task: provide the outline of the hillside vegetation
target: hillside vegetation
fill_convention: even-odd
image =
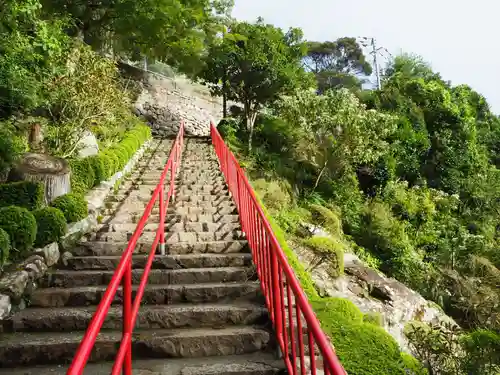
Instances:
[[[239,156],[270,213],[289,239],[307,246],[317,254],[319,262],[330,261],[334,276],[342,273],[341,252],[353,251],[371,266],[403,282],[437,304],[460,325],[425,326],[416,319],[406,330],[416,356],[431,374],[498,374],[500,361],[500,292],[499,211],[500,181],[498,157],[500,119],[491,112],[485,98],[465,85],[455,86],[445,81],[420,58],[409,55],[398,56],[385,68],[381,90],[362,90],[359,74],[369,71],[360,47],[352,37],[328,43],[305,43],[297,30],[266,41],[259,37],[262,28],[274,28],[259,22],[254,26],[258,31],[243,29],[242,34],[227,36],[218,48],[229,53],[210,56],[209,66],[213,75],[213,65],[224,68],[215,91],[244,103],[243,108],[233,107],[232,114],[219,125],[225,139]],[[326,238],[311,237],[302,224],[307,222],[322,225],[331,235]],[[322,322],[333,338],[334,343],[340,339],[326,317]],[[376,372],[372,369],[362,373],[393,373],[388,370]],[[280,80],[281,74],[293,75],[291,79]],[[245,50],[244,57],[231,51]],[[357,373],[354,367],[347,366],[349,373]],[[266,91],[265,101],[257,92]],[[302,68],[312,64],[314,69]]]

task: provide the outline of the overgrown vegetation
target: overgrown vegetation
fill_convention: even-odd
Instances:
[[[387,67],[381,91],[363,91],[356,85],[342,85],[318,92],[298,88],[293,94],[282,92],[280,99],[271,103],[256,118],[253,149],[246,147],[249,134],[238,108],[232,109],[232,118],[224,119],[219,129],[240,159],[275,218],[286,231],[288,240],[307,245],[323,261],[327,253],[317,247],[327,239],[314,237],[304,224],[318,226],[328,233],[330,240],[357,254],[368,264],[403,282],[436,303],[464,329],[460,335],[473,335],[480,330],[496,335],[500,331],[499,254],[499,181],[497,146],[499,142],[500,119],[490,111],[485,99],[467,86],[452,87],[420,59],[402,54]],[[494,355],[489,366],[478,367],[481,374],[497,374],[500,361]],[[428,373],[447,374],[440,364],[426,363]],[[470,374],[464,366],[456,368],[454,374]],[[467,361],[477,354],[463,348]],[[362,59],[352,66],[361,67]],[[485,346],[487,341],[473,341]],[[307,239],[296,242],[296,237]]]

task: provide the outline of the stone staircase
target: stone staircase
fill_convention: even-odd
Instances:
[[[276,346],[247,243],[241,230],[235,205],[229,195],[212,146],[208,139],[187,138],[185,142],[182,165],[178,176],[175,202],[169,205],[166,222],[166,254],[155,257],[135,329],[132,343],[134,374],[175,374],[190,375],[215,374],[223,375],[284,374],[283,363],[273,355]],[[64,374],[76,351],[85,330],[111,278],[129,238],[142,214],[167,160],[172,141],[156,141],[154,150],[142,159],[136,171],[124,181],[118,191],[108,200],[99,230],[91,234],[72,250],[73,257],[65,257],[64,263],[48,273],[40,286],[29,299],[27,308],[18,312],[4,322],[0,342],[0,374]],[[97,340],[85,374],[109,374],[121,337],[121,291],[119,291]],[[159,220],[158,208],[155,208],[133,255],[133,284],[138,285]]]

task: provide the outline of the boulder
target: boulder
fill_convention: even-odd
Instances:
[[[86,131],[81,138],[77,144],[78,154],[79,158],[84,158],[90,156],[97,155],[99,151],[99,147],[97,139],[95,135],[91,131]]]
[[[59,248],[58,244],[54,242],[42,248],[38,249],[35,250],[35,252],[41,255],[42,255],[45,260],[45,262],[49,267],[57,263],[59,260],[60,255]]]

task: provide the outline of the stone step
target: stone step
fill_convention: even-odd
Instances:
[[[216,223],[220,224],[227,223],[239,223],[239,215],[233,214],[224,215],[218,214],[177,214],[167,213],[165,222],[166,224],[185,223],[207,223],[212,224]],[[140,221],[140,215],[133,212],[117,212],[116,215],[110,215],[102,216],[102,223],[111,224],[128,224]],[[148,218],[148,223],[158,223],[160,219],[159,214],[154,213]]]
[[[176,202],[184,201],[191,202],[209,201],[214,203],[233,202],[231,197],[227,193],[214,195],[212,194],[197,195],[183,194],[179,194],[175,196]]]
[[[182,222],[175,221],[177,222],[166,222],[164,230],[167,232],[226,232],[240,229],[240,224],[237,222],[224,222],[220,223],[208,222],[180,221]],[[137,227],[137,223],[132,223],[132,219],[130,223],[113,223],[111,222],[97,226],[97,233],[122,232],[133,233]],[[148,218],[148,224],[145,225],[143,231],[146,232],[156,232],[159,226],[159,222],[154,220],[155,219],[159,220],[158,216]]]
[[[232,267],[218,268],[197,268],[168,270],[162,269],[154,269],[150,271],[148,278],[148,284],[190,284],[213,283],[255,281],[257,278],[254,268]],[[46,274],[40,282],[40,286],[45,288],[54,287],[68,288],[86,286],[105,285],[109,284],[114,274],[114,270],[55,270]],[[143,270],[136,269],[132,271],[132,283],[139,284],[143,274]]]
[[[271,334],[264,329],[244,326],[235,326],[221,329],[200,328],[196,329],[138,330],[134,331],[132,341],[132,354],[134,358],[163,358],[178,357],[189,358],[253,353],[270,349]],[[68,364],[72,359],[83,336],[83,332],[57,333],[21,333],[4,335],[0,345],[0,367],[10,367],[43,363],[47,364],[54,363]],[[117,352],[121,338],[121,331],[105,331],[99,333],[90,358],[90,362],[113,360]]]
[[[170,207],[166,210],[168,214],[177,214],[181,215],[194,214],[200,214],[204,215],[209,214],[226,215],[233,214],[237,214],[237,210],[235,204],[221,207],[209,206],[205,207],[195,206],[186,206]]]
[[[235,209],[236,207],[232,199],[233,198],[226,197],[228,198],[220,202],[218,201],[187,201],[183,200],[179,201],[175,201],[172,208],[187,207],[198,207],[209,208],[214,207],[224,209],[231,208]]]
[[[220,230],[215,232],[188,232],[184,231],[172,232],[166,232],[165,235],[166,243],[170,244],[178,242],[187,242],[191,243],[198,242],[228,241],[235,240],[240,240],[244,239],[244,235],[241,231],[235,230]],[[88,241],[115,242],[128,242],[134,230],[129,231],[109,232],[94,232],[87,235],[86,237]],[[156,233],[155,231],[144,231],[141,235],[141,242],[146,243],[152,243],[155,237]],[[148,224],[149,228],[157,229],[154,224]],[[131,226],[135,229],[135,225]]]
[[[173,255],[156,255],[153,260],[152,269],[172,269],[195,268],[224,267],[243,267],[252,265],[252,257],[250,253],[207,254],[197,254]],[[95,270],[115,270],[119,263],[122,255],[108,255],[106,256],[77,256],[67,259],[67,264],[66,268],[76,270],[94,269]],[[137,269],[143,269],[147,260],[147,255],[133,255],[132,260],[132,268]]]
[[[147,304],[168,304],[184,302],[188,302],[192,303],[242,301],[261,302],[262,300],[259,283],[250,281],[246,282],[209,283],[199,284],[183,284],[173,285],[153,284],[147,285],[142,299],[142,303]],[[53,307],[97,305],[101,300],[107,287],[105,284],[98,286],[92,286],[68,288],[42,288],[35,290],[30,299],[30,306],[37,307]],[[120,287],[113,301],[114,304],[120,304],[122,300],[122,291]],[[137,286],[133,285],[133,297]]]
[[[233,303],[229,304],[204,304],[148,305],[141,306],[136,323],[135,329],[162,329],[185,328],[199,328],[203,327],[218,328],[225,326],[240,325],[264,325],[268,318],[267,309],[262,305],[246,303]],[[84,307],[37,308],[27,308],[17,313],[10,319],[3,321],[4,333],[13,332],[61,332],[82,331],[86,330],[95,311],[96,306],[86,306]],[[121,306],[112,306],[109,311],[101,328],[109,330],[120,330],[123,323]]]

